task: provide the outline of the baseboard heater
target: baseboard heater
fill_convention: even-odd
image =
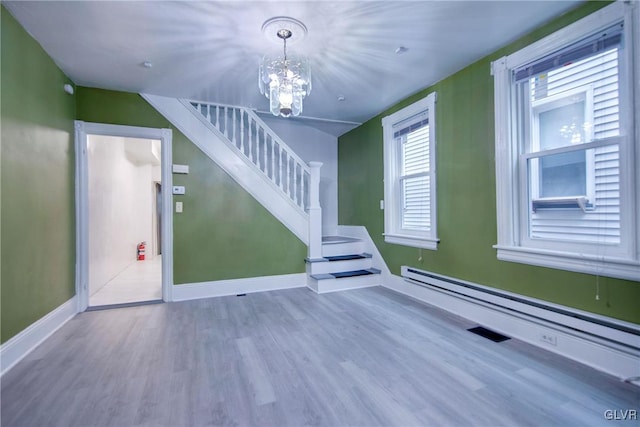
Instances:
[[[627,347],[635,352],[640,350],[640,325],[614,319],[531,298],[489,287],[468,282],[406,266],[402,266],[402,277],[409,283],[430,288],[503,311],[507,311],[539,321],[546,326],[556,327],[560,329],[574,331]]]

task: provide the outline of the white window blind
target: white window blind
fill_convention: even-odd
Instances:
[[[546,181],[547,192],[554,195],[549,182],[560,188],[574,189],[584,189],[574,196],[585,196],[585,206],[569,208],[560,204],[555,208],[530,211],[529,237],[535,239],[616,244],[620,242],[620,181],[619,142],[614,138],[620,135],[618,68],[618,50],[621,38],[621,26],[617,25],[572,47],[562,60],[570,62],[559,67],[558,62],[561,55],[555,54],[538,61],[535,65],[515,71],[516,76],[522,76],[525,70],[536,69],[537,74],[526,79],[523,83],[530,96],[529,101],[531,105],[578,91],[590,97],[586,102],[590,109],[587,120],[582,116],[573,123],[557,126],[558,140],[564,138],[566,145],[575,146],[575,150],[560,154],[543,155],[529,162],[529,179],[539,182],[529,182],[530,196],[535,197],[537,193],[530,188],[540,188],[539,194],[543,195],[545,182],[542,178],[544,161],[549,165],[557,164],[563,157],[567,162],[564,167],[548,168],[547,177],[555,174],[556,178]],[[532,140],[527,151],[544,153],[545,143],[555,149],[563,144],[553,142]],[[610,144],[589,149],[591,142],[613,138]],[[571,158],[582,158],[582,165],[568,163]]]
[[[636,149],[640,119],[634,108],[640,98],[639,73],[636,50],[640,41],[640,9],[637,2],[614,2],[536,42],[493,62],[496,142],[497,257],[501,260],[631,280],[640,280],[640,225],[637,172],[640,165],[640,152]]]
[[[400,169],[399,184],[401,189],[402,207],[401,221],[403,229],[429,231],[431,226],[430,215],[430,198],[429,127],[428,120],[424,113],[411,119],[409,125],[405,122],[394,126],[394,134],[395,142],[399,145],[401,153],[400,158],[401,164]]]

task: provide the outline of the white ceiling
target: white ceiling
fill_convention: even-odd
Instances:
[[[264,21],[275,16],[290,16],[300,20],[309,28],[307,37],[290,48],[290,52],[307,55],[311,61],[313,90],[305,100],[303,115],[327,121],[309,120],[309,124],[337,135],[374,116],[395,103],[455,72],[523,35],[558,15],[575,7],[580,1],[264,1],[2,1],[11,13],[42,46],[64,72],[78,85],[194,99],[268,110],[268,100],[259,93],[257,82],[258,63],[265,52],[282,47],[266,39],[260,30]],[[394,52],[400,45],[409,50],[399,55]],[[145,60],[154,63],[151,69],[141,66]],[[341,102],[336,99],[341,95],[346,99]]]

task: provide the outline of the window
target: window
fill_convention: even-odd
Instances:
[[[634,35],[632,29],[637,27],[638,14],[637,5],[618,2],[559,31],[546,38],[492,64],[495,85],[496,139],[496,175],[498,218],[498,259],[634,280],[640,277],[637,170],[640,165],[640,150],[637,143],[638,119],[634,106],[638,101],[638,87],[633,84],[633,64]]]
[[[535,89],[541,85],[539,79],[534,79],[526,86],[533,86],[531,100],[532,123],[531,130],[531,152],[538,152],[540,156],[531,172],[530,180],[531,186],[532,209],[534,212],[541,208],[580,207],[584,209],[587,205],[592,208],[595,197],[594,175],[595,171],[594,156],[582,150],[557,154],[549,154],[550,150],[593,141],[592,128],[593,97],[592,91],[582,88],[578,91],[563,92],[553,96],[543,96]],[[581,205],[571,204],[571,200],[582,201]],[[544,78],[545,84],[548,79],[555,81],[557,77]]]
[[[435,102],[436,94],[432,93],[423,99],[393,114],[382,119],[384,138],[385,194],[385,242],[430,249],[436,249],[438,240],[436,230],[436,213],[435,134]]]

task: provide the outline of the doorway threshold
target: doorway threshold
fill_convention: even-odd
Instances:
[[[145,305],[160,304],[164,303],[164,301],[160,299],[157,300],[139,301],[123,303],[111,304],[93,306],[89,306],[85,311],[87,312],[92,311],[96,311],[113,309],[133,307]]]

